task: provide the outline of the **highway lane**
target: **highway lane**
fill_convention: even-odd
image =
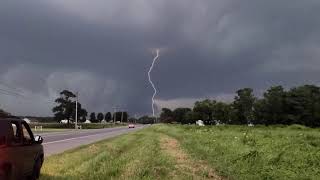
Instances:
[[[123,127],[109,128],[104,129],[84,130],[78,130],[56,133],[52,133],[40,134],[43,138],[44,139],[43,144],[45,156],[49,156],[51,155],[60,153],[65,151],[71,149],[75,148],[79,146],[88,144],[105,139],[117,136],[123,134],[131,132],[144,128],[145,126],[141,125],[137,125],[136,128],[129,129],[127,126]]]

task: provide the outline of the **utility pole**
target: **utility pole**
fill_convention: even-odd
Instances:
[[[114,116],[113,114],[113,121],[115,125],[116,119],[116,115],[118,107],[116,106],[114,107],[112,107],[114,114],[113,112]]]
[[[75,122],[76,120],[75,127],[73,128],[78,129],[78,91],[76,94],[76,113]]]
[[[78,91],[76,94],[76,108],[75,121],[75,129],[78,129]]]
[[[137,113],[136,115],[135,113],[135,122],[134,123],[136,124],[138,117]]]
[[[121,117],[121,124],[123,122],[124,118],[124,111],[126,111],[126,109],[124,108],[122,108],[121,111],[122,112]]]
[[[123,121],[123,108],[121,111],[121,124]]]

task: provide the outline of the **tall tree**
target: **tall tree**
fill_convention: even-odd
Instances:
[[[160,121],[164,123],[170,123],[174,121],[173,117],[173,113],[171,109],[167,108],[162,108],[162,111],[160,115]]]
[[[121,113],[122,119],[121,117],[122,121],[123,122],[128,122],[128,116],[129,118],[128,112],[122,112],[122,115]]]
[[[287,122],[286,120],[285,124],[301,124],[314,127],[319,126],[320,126],[320,88],[316,86],[312,85],[304,85],[306,86],[302,86],[294,88],[293,88],[287,93],[286,98],[285,105],[285,109],[287,116],[286,115]]]
[[[186,123],[185,118],[187,113],[192,111],[191,110],[190,108],[178,108],[174,110],[173,113],[173,117],[175,121],[181,123],[185,124]]]
[[[269,125],[272,124],[280,124],[284,121],[285,117],[284,110],[285,96],[285,92],[282,86],[276,86],[269,89],[268,89],[266,93],[264,93],[264,101],[262,101],[262,105],[264,105],[264,115],[263,119],[265,119],[265,124]]]
[[[87,118],[87,111],[86,111],[82,114],[81,119],[82,124],[83,123],[86,122]]]
[[[93,123],[97,123],[96,115],[93,111],[90,115],[90,121]]]
[[[185,124],[195,124],[197,120],[201,120],[201,116],[202,117],[200,113],[198,112],[188,111],[185,115],[183,120],[182,123]]]
[[[250,88],[245,88],[237,91],[237,96],[236,96],[233,104],[234,108],[236,111],[237,118],[234,122],[234,123],[239,124],[247,124],[252,122],[253,120],[253,105],[256,99],[253,94],[253,90]]]
[[[107,112],[109,113],[106,113],[105,118],[106,121],[108,122],[112,120],[112,116],[111,112]]]
[[[103,113],[98,113],[97,117],[97,121],[100,122],[104,119],[104,117]]]
[[[52,109],[53,112],[56,120],[60,121],[61,120],[66,119],[68,120],[68,124],[69,126],[71,115],[72,117],[73,107],[73,103],[72,98],[74,98],[76,97],[75,94],[70,91],[66,90],[62,90],[64,91],[60,92],[60,97],[55,100],[55,101],[58,105]]]
[[[265,99],[260,99],[256,100],[253,106],[254,111],[253,112],[254,116],[253,123],[256,124],[264,124],[269,125],[267,124],[271,121],[268,121],[267,116],[266,104]]]
[[[202,120],[203,120],[205,124],[212,124],[213,122],[213,109],[216,102],[215,100],[211,100],[207,99],[203,101],[197,101],[194,106],[193,111],[196,112],[200,113],[202,116]]]
[[[77,109],[76,111],[76,102],[74,101],[71,106],[72,108],[71,119],[75,120],[76,117],[75,116],[77,111],[77,116],[78,120],[82,121],[81,120],[81,117],[86,116],[87,116],[87,112],[84,108],[83,110],[81,103],[78,102]]]
[[[220,123],[228,123],[231,117],[230,118],[231,109],[230,105],[223,102],[216,102],[218,103],[214,104],[213,111],[213,115],[214,119],[218,121]]]

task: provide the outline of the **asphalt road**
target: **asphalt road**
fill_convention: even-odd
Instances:
[[[45,156],[49,156],[51,155],[60,153],[65,151],[71,149],[75,148],[79,146],[88,144],[105,139],[117,136],[123,134],[141,129],[145,127],[146,126],[138,125],[137,124],[136,128],[129,129],[127,126],[123,127],[109,128],[104,129],[86,130],[81,130],[75,131],[77,130],[67,132],[51,133],[49,133],[41,134],[44,140],[43,139],[43,144]]]

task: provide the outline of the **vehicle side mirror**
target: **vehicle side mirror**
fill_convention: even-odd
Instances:
[[[36,137],[35,135],[35,143],[38,144],[42,144],[43,140],[43,138],[42,137],[37,135]]]

